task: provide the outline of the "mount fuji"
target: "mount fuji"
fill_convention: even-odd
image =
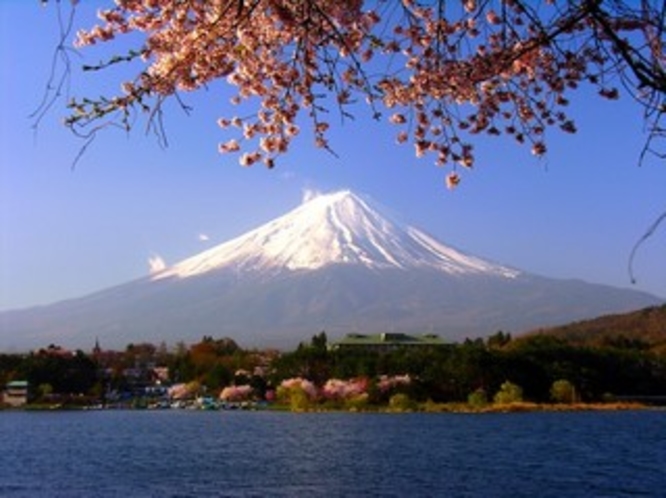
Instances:
[[[436,333],[449,340],[487,336],[499,330],[516,332],[660,304],[659,298],[645,293],[582,282],[541,277],[463,253],[440,242],[424,232],[386,216],[374,203],[346,190],[313,198],[294,210],[258,228],[146,277],[86,296],[45,306],[0,313],[0,349],[26,349],[52,343],[87,348],[98,338],[107,347],[122,348],[131,342],[196,341],[205,335],[232,338],[245,347],[268,347],[289,348],[323,330],[333,339],[352,332],[371,333],[385,332]]]
[[[348,190],[316,197],[287,214],[247,234],[183,261],[155,275],[154,280],[172,277],[188,278],[220,270],[231,269],[238,273],[271,275],[280,272],[314,271],[337,265],[351,266],[368,270],[408,269],[430,269],[450,274],[484,274],[511,278],[517,276],[519,272],[466,255],[442,244],[423,232],[383,216],[365,200]]]

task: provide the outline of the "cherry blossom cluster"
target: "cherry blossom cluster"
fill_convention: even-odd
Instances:
[[[219,399],[223,401],[234,402],[248,401],[253,398],[254,392],[253,388],[249,385],[235,385],[233,386],[228,386],[223,389],[219,395]]]
[[[347,400],[355,398],[367,393],[368,385],[368,378],[357,378],[348,380],[336,379],[330,379],[321,387],[321,395],[327,399],[340,400]]]
[[[295,389],[302,390],[310,400],[323,399],[340,401],[356,399],[362,396],[367,396],[371,383],[369,379],[365,377],[361,377],[349,379],[341,379],[335,378],[329,379],[319,388],[309,380],[300,377],[283,380],[278,388],[278,392],[285,393]],[[408,375],[380,375],[376,381],[376,386],[380,393],[385,394],[389,393],[400,387],[406,387],[413,383],[413,379]]]
[[[292,378],[283,380],[278,388],[278,392],[282,390],[287,392],[293,389],[299,389],[303,391],[309,399],[314,399],[317,397],[318,393],[317,387],[310,381],[306,379],[299,377]]]
[[[193,384],[183,383],[179,383],[173,385],[169,387],[167,393],[170,399],[178,400],[185,399],[194,395],[195,391],[193,388]]]
[[[378,378],[377,386],[380,392],[385,393],[391,391],[396,388],[402,386],[406,386],[410,385],[412,381],[411,377],[407,374],[403,375],[396,375],[392,376],[382,375]]]
[[[412,144],[417,157],[432,156],[437,166],[451,166],[445,180],[450,188],[460,182],[459,167],[470,168],[475,162],[473,139],[479,135],[507,135],[539,156],[547,152],[545,133],[551,127],[573,134],[577,127],[567,112],[568,94],[584,83],[595,85],[600,96],[615,100],[622,84],[635,89],[634,98],[655,110],[654,89],[666,93],[665,56],[663,42],[663,1],[605,2],[598,0],[547,0],[531,2],[518,0],[402,1],[322,0],[117,0],[114,7],[99,12],[100,24],[78,33],[77,44],[83,46],[109,41],[122,34],[142,32],[145,44],[120,60],[142,60],[145,68],[133,81],[124,82],[121,95],[98,101],[75,101],[68,125],[80,128],[117,111],[128,128],[132,111],[154,112],[166,98],[181,92],[195,90],[221,79],[237,89],[231,100],[239,112],[225,112],[218,124],[231,135],[218,146],[221,153],[237,153],[243,166],[261,163],[273,168],[277,156],[286,153],[301,129],[303,114],[310,118],[316,146],[328,150],[329,111],[336,108],[343,117],[354,114],[356,101],[368,102],[375,117],[384,116],[399,129],[396,142]]]
[[[235,104],[250,101],[258,102],[259,110],[250,116],[221,118],[218,124],[223,128],[232,127],[238,130],[238,137],[222,143],[219,148],[221,152],[239,152],[244,141],[240,163],[249,166],[260,161],[272,168],[275,156],[286,152],[291,142],[300,132],[295,118],[305,109],[315,122],[316,146],[327,148],[326,132],[330,124],[319,117],[325,110],[318,103],[321,92],[335,92],[338,105],[344,106],[352,92],[350,87],[358,84],[353,56],[349,62],[342,62],[343,54],[355,54],[369,43],[369,33],[377,19],[375,13],[361,11],[361,1],[318,0],[312,1],[267,0],[252,2],[221,0],[205,2],[197,0],[174,2],[168,0],[118,1],[116,7],[99,13],[102,24],[78,33],[77,44],[83,46],[111,40],[119,34],[137,31],[145,33],[147,42],[139,54],[148,67],[136,80],[122,84],[125,95],[100,103],[85,102],[76,104],[72,124],[104,115],[116,109],[126,112],[150,96],[159,99],[177,92],[195,90],[221,77],[239,90],[231,102]],[[256,144],[253,149],[247,142]]]

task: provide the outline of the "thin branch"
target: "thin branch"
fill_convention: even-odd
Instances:
[[[36,132],[42,121],[54,104],[61,98],[63,89],[69,80],[71,73],[71,64],[69,53],[71,50],[66,47],[66,42],[73,30],[76,6],[72,4],[67,21],[63,21],[61,2],[57,2],[57,7],[59,31],[59,37],[58,42],[53,52],[49,74],[41,101],[34,111],[29,116],[30,119],[34,119],[33,128]],[[58,60],[59,58],[64,66],[61,72],[57,71],[59,67]]]
[[[633,264],[637,251],[642,244],[654,234],[661,224],[663,222],[666,220],[666,212],[663,212],[650,226],[640,239],[635,244],[630,254],[628,266],[628,271],[631,282],[633,284],[637,283],[633,269]]]

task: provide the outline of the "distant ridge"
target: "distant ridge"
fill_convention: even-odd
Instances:
[[[198,341],[203,335],[234,338],[241,346],[290,348],[324,330],[333,339],[351,332],[371,334],[385,332],[432,333],[450,341],[490,335],[500,330],[516,333],[611,313],[625,312],[663,303],[659,298],[646,293],[578,281],[544,278],[458,251],[416,228],[394,220],[368,200],[347,190],[317,197],[254,230],[177,263],[155,274],[86,296],[45,306],[0,313],[0,350],[36,348],[53,342],[69,347],[90,348],[97,338],[107,347],[124,348],[128,343]]]

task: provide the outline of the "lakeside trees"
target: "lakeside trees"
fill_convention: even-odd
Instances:
[[[29,381],[34,401],[82,394],[81,402],[96,399],[107,402],[152,396],[174,385],[183,386],[181,396],[219,396],[226,401],[251,400],[277,400],[298,411],[315,406],[362,409],[374,406],[384,406],[398,410],[415,403],[464,403],[477,408],[493,403],[507,404],[521,400],[543,403],[597,402],[619,396],[663,396],[666,383],[666,358],[657,351],[635,348],[631,342],[619,341],[594,347],[575,345],[555,337],[539,335],[511,339],[504,334],[500,347],[496,336],[460,343],[382,352],[366,350],[328,350],[324,332],[290,352],[243,350],[233,340],[207,337],[189,347],[181,343],[174,348],[146,344],[130,345],[123,351],[70,352],[55,346],[24,356],[0,355],[0,378],[5,382],[21,379]]]
[[[122,47],[119,38],[129,41],[130,48],[86,69],[113,75],[112,68],[125,63],[135,75],[121,84],[121,94],[72,99],[66,124],[76,133],[89,137],[108,124],[130,129],[141,115],[161,137],[163,104],[172,99],[187,109],[181,94],[223,82],[236,90],[228,106],[223,101],[219,125],[228,136],[219,146],[220,153],[240,154],[239,162],[246,167],[259,162],[273,168],[277,157],[287,152],[299,133],[301,117],[310,121],[315,146],[332,151],[327,132],[333,125],[332,113],[347,121],[360,111],[359,103],[366,102],[372,116],[398,126],[396,141],[413,145],[417,157],[430,156],[438,166],[448,166],[447,182],[452,188],[461,180],[457,170],[474,165],[474,142],[481,136],[503,136],[529,147],[537,157],[547,152],[546,131],[551,128],[574,134],[577,126],[568,114],[569,95],[584,86],[592,87],[601,98],[614,100],[624,93],[642,108],[648,138],[643,153],[661,154],[657,145],[664,137],[663,119],[666,76],[664,37],[666,7],[661,0],[626,1],[581,0],[541,1],[505,0],[415,1],[243,0],[195,1],[118,1],[99,11],[99,23],[79,30],[76,43],[80,48],[98,44]],[[70,49],[63,42],[57,49],[64,67],[55,68],[43,109],[48,110],[64,85],[71,66]],[[62,37],[65,41],[74,28],[71,20]]]

